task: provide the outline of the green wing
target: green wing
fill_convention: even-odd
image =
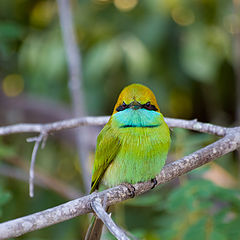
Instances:
[[[92,178],[91,189],[90,193],[91,193],[96,189],[97,189],[100,182],[106,170],[111,163],[114,159],[118,152],[120,147],[120,141],[115,130],[111,127],[110,122],[109,123],[105,125],[105,126],[100,133],[97,139],[97,144],[95,156],[93,173]]]

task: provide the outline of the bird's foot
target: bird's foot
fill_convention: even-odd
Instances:
[[[121,185],[125,186],[128,190],[131,198],[134,198],[135,196],[135,189],[133,185],[129,183],[122,183]]]
[[[154,185],[150,188],[152,189],[156,186],[158,182],[157,182],[156,178],[152,178],[154,179],[151,179],[151,181],[153,184]]]

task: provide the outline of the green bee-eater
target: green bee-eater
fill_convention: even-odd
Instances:
[[[102,184],[112,187],[122,183],[128,183],[133,184],[153,179],[161,170],[165,163],[170,144],[170,136],[169,129],[161,113],[155,97],[152,91],[148,88],[140,84],[132,84],[123,89],[114,108],[113,114],[98,136],[96,150],[93,173],[92,177],[91,192],[95,191]],[[97,239],[96,234],[95,236],[86,238],[87,239]],[[88,233],[88,236],[92,235]]]

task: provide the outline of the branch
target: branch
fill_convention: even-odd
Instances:
[[[108,214],[104,209],[101,203],[102,200],[99,198],[94,198],[91,203],[91,206],[93,210],[96,214],[102,221],[112,234],[119,240],[130,240],[126,235],[124,231],[116,225],[110,216],[112,214]]]
[[[169,128],[182,128],[190,130],[198,131],[199,132],[211,134],[219,136],[225,136],[228,128],[211,124],[207,123],[198,122],[197,119],[191,120],[186,120],[171,118],[164,118]]]
[[[20,133],[28,133],[32,132],[39,133],[45,132],[47,134],[58,131],[68,129],[75,128],[81,126],[102,126],[108,122],[110,116],[101,116],[99,117],[85,117],[77,118],[45,124],[29,124],[25,123],[2,127],[0,127],[0,136],[13,134]],[[176,128],[174,127],[182,128],[220,136],[225,136],[228,128],[223,127],[207,123],[202,123],[195,120],[186,120],[171,118],[165,118],[166,122],[170,128]]]
[[[128,190],[123,184],[118,186],[98,193],[94,193],[86,196],[43,211],[30,215],[6,222],[0,224],[0,239],[4,239],[12,237],[16,237],[32,231],[46,227],[93,211],[90,204],[94,197],[101,198],[101,202],[106,200],[106,207],[123,201],[129,199],[131,195]],[[240,147],[240,127],[225,129],[226,133],[226,136],[219,140],[193,153],[163,167],[162,171],[160,173],[156,178],[158,185],[165,183],[173,179],[207,163],[219,157],[235,150]],[[135,191],[135,196],[140,195],[148,191],[152,188],[152,181],[148,181],[143,183],[138,183],[134,185]]]
[[[34,132],[39,133],[44,132],[49,133],[58,131],[62,130],[75,128],[81,126],[101,126],[107,123],[107,122],[109,118],[108,116],[104,116],[102,117],[89,117],[75,118],[67,120],[52,122],[54,123],[40,124],[27,124],[29,123],[17,124],[13,125],[4,127],[0,127],[0,136],[3,135],[7,135],[19,133],[29,133]]]
[[[74,25],[72,19],[73,18],[70,4],[70,0],[57,0],[59,12],[60,22],[62,33],[64,41],[64,45],[66,53],[69,73],[69,87],[74,117],[81,117],[85,115],[85,105],[84,101],[82,88],[81,86],[83,81],[82,77],[82,73],[81,54],[76,41],[76,35],[74,29]],[[91,176],[88,167],[86,159],[88,158],[89,151],[89,147],[86,142],[86,138],[82,137],[87,134],[87,129],[83,129],[75,132],[76,140],[80,166],[82,170],[84,187],[88,191],[89,189]]]

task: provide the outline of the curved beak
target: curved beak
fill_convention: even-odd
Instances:
[[[136,110],[142,108],[142,105],[137,101],[135,100],[129,104],[129,108],[130,108],[134,110]]]

